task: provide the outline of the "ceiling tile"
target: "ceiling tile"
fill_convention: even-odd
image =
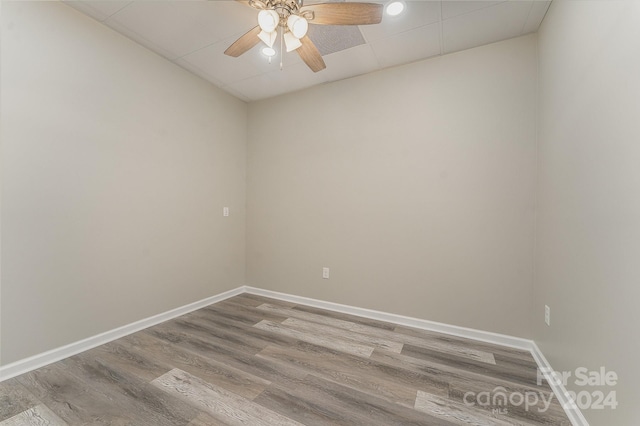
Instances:
[[[388,38],[382,39],[371,44],[378,61],[382,67],[387,67],[404,64],[440,54],[440,24],[436,23],[405,32]]]
[[[229,36],[242,34],[257,24],[257,15],[256,10],[234,1],[136,1],[108,19],[107,24],[114,27],[125,28],[153,44],[159,46],[173,58],[177,58],[206,46]]]
[[[323,57],[327,68],[319,73],[324,81],[333,81],[351,77],[362,74],[368,73],[380,68],[377,59],[372,50],[369,44],[359,46]]]
[[[88,15],[101,22],[133,2],[131,0],[121,1],[116,0],[108,1],[102,0],[90,1],[66,0],[64,3]]]
[[[308,36],[314,43],[322,55],[326,55],[364,44],[365,41],[358,27],[359,26],[329,25],[309,25]]]
[[[499,4],[505,1],[485,1],[480,0],[476,1],[442,1],[442,19],[444,20],[478,10]]]
[[[361,31],[368,43],[388,37],[416,28],[440,21],[440,1],[406,1],[407,8],[403,13],[394,17],[385,14],[381,24],[367,25],[360,26]]]
[[[444,53],[449,53],[498,41],[521,35],[532,5],[531,1],[510,1],[462,15],[443,21],[442,27]]]

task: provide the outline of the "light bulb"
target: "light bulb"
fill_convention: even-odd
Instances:
[[[393,1],[387,5],[386,10],[387,15],[392,16],[396,16],[402,13],[405,7],[405,5],[403,1]]]
[[[275,10],[271,9],[269,10],[261,10],[258,15],[258,22],[260,27],[264,32],[269,33],[273,32],[276,28],[279,22],[279,15]]]
[[[266,47],[262,49],[262,53],[269,58],[275,56],[276,52],[272,47]]]
[[[287,21],[287,25],[293,36],[299,39],[305,36],[308,30],[308,23],[306,19],[298,15],[290,15]]]

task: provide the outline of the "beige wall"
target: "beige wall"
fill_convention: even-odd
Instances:
[[[533,262],[533,215],[535,172],[536,38],[532,35],[326,85],[249,105],[247,204],[247,285],[464,326],[530,338],[530,304]],[[330,281],[320,278],[323,265],[331,268]]]
[[[555,369],[573,372],[579,367],[597,369],[601,367],[617,372],[620,381],[616,387],[603,389],[616,391],[620,406],[615,410],[583,410],[592,425],[640,425],[640,411],[637,406],[640,395],[640,366],[638,359],[640,344],[638,338],[640,285],[640,3],[633,1],[557,1],[552,4],[539,33],[540,86],[539,145],[539,205],[537,262],[534,305],[535,339]],[[547,327],[543,320],[544,303],[552,308],[551,326]],[[593,388],[576,386],[571,378],[568,383],[572,390],[592,392]]]
[[[47,350],[192,302],[244,284],[244,221],[247,106],[238,100],[61,3],[14,2],[2,4],[2,237],[2,357],[4,364]],[[229,206],[233,215],[222,218],[222,206]]]

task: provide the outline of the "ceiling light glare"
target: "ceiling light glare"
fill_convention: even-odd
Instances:
[[[269,10],[261,10],[258,15],[258,22],[260,27],[264,32],[269,33],[273,32],[276,28],[279,22],[279,15],[275,10],[271,9]]]
[[[385,10],[386,10],[387,15],[392,16],[397,16],[403,12],[405,8],[405,5],[403,1],[393,1],[387,5]]]
[[[272,47],[266,47],[262,49],[262,53],[266,56],[270,58],[274,56],[275,56],[276,52]]]
[[[305,36],[308,30],[308,23],[306,19],[300,16],[296,15],[290,15],[287,21],[287,25],[294,37],[299,39]]]

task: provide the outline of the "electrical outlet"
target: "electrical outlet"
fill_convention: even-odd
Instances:
[[[550,311],[550,307],[547,305],[545,305],[545,322],[547,326],[550,326],[550,315],[551,315]]]
[[[322,278],[325,279],[329,279],[329,277],[330,271],[328,267],[323,267],[322,272]]]
[[[229,215],[229,207],[223,207],[223,215],[224,217],[228,217]]]

